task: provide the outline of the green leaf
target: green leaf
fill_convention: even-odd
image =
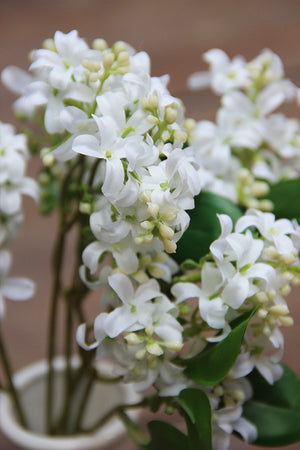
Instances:
[[[190,449],[199,448],[205,450],[212,450],[212,414],[210,402],[205,392],[201,390],[193,388],[187,388],[180,392],[178,402],[190,419],[191,425],[187,421],[188,428]]]
[[[190,224],[189,226],[178,243],[177,250],[173,257],[180,263],[187,259],[193,259],[197,261],[209,252],[209,247],[212,242],[219,237],[221,230],[217,214],[226,214],[230,216],[234,224],[242,214],[242,211],[234,204],[229,200],[225,198],[209,192],[201,192],[195,199],[195,208],[190,211]]]
[[[300,178],[282,181],[281,181],[270,186],[270,191],[266,197],[268,199],[272,201],[274,205],[273,213],[275,214],[277,218],[286,218],[291,219],[295,218],[300,222],[300,204],[299,200],[300,194]]]
[[[258,438],[254,444],[273,447],[288,445],[296,442],[300,440],[300,379],[291,369],[282,364],[284,371],[283,376],[271,386],[256,370],[249,376],[254,392],[253,398],[244,404],[243,409],[243,415],[257,427],[258,433]]]
[[[166,422],[158,421],[151,421],[148,425],[151,437],[150,443],[141,446],[142,449],[147,450],[168,450],[166,449],[178,450],[189,449],[189,442],[187,436],[179,430],[172,425]]]
[[[219,342],[214,344],[208,344],[206,348],[196,356],[185,361],[186,368],[184,372],[188,377],[202,385],[214,385],[220,382],[230,370],[234,363],[239,353],[245,331],[249,321],[256,310],[252,310],[245,313],[230,324],[233,328],[226,338]]]

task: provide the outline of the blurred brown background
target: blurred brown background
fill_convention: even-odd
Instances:
[[[27,55],[31,49],[40,47],[45,38],[52,37],[56,30],[67,32],[75,28],[90,43],[95,37],[104,37],[110,45],[117,40],[125,40],[138,50],[146,50],[152,59],[152,75],[161,75],[168,72],[171,76],[170,89],[173,95],[182,97],[187,109],[187,115],[199,119],[213,119],[218,103],[212,94],[206,92],[194,94],[187,93],[186,80],[190,73],[205,68],[201,54],[210,48],[217,47],[224,49],[231,57],[242,53],[247,59],[255,57],[263,48],[269,47],[283,59],[287,76],[300,86],[300,49],[299,42],[300,0],[213,0],[209,1],[195,0],[41,0],[0,0],[0,70],[10,64],[28,68]],[[39,285],[34,300],[21,304],[8,303],[5,331],[12,355],[12,360],[15,370],[44,356],[50,282],[50,251],[55,229],[55,219],[40,218],[32,201],[25,199],[26,219],[23,236],[15,242],[13,274],[35,279]],[[285,330],[286,347],[284,360],[300,373],[298,338],[298,329],[300,317],[300,307],[298,301],[299,289],[290,296],[290,308],[295,319],[295,327]],[[5,122],[15,122],[11,108],[14,97],[0,84],[0,121]],[[127,438],[106,449],[132,450],[136,447]],[[16,450],[17,449],[0,434],[0,450]],[[231,449],[255,449],[233,438]],[[32,175],[38,171],[39,162],[34,162],[29,170]],[[97,312],[98,299],[91,301],[94,317]],[[148,415],[141,419],[142,424],[147,422]],[[300,446],[289,446],[291,450]]]

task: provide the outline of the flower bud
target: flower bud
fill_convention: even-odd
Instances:
[[[134,239],[135,244],[137,245],[141,245],[144,241],[144,236],[140,235],[138,237],[137,235]]]
[[[103,50],[107,49],[108,46],[106,41],[104,39],[98,38],[93,41],[92,46],[95,50],[103,51]]]
[[[154,234],[150,233],[145,235],[144,236],[143,240],[145,244],[150,244],[153,240],[153,235]]]
[[[292,317],[288,316],[279,316],[279,319],[282,324],[283,325],[289,327],[294,325],[294,321]]]
[[[161,347],[158,343],[155,342],[155,343],[148,345],[147,346],[147,350],[150,354],[154,355],[159,356],[163,354],[163,351]]]
[[[128,65],[124,66],[120,66],[116,69],[116,73],[122,75],[124,75],[130,71],[130,66]]]
[[[98,81],[99,79],[99,74],[95,72],[90,72],[89,74],[88,72],[88,77],[89,81],[93,83]]]
[[[273,259],[277,259],[279,256],[279,254],[277,250],[274,246],[269,246],[269,247],[265,249],[265,252],[268,258]]]
[[[115,57],[113,53],[109,50],[105,50],[103,53],[103,65],[105,70],[106,70],[110,69],[113,63],[114,63]]]
[[[294,255],[292,251],[291,253],[283,254],[282,256],[282,260],[285,264],[290,265],[295,263],[297,259],[295,255]]]
[[[176,109],[169,107],[167,107],[165,111],[165,113],[166,121],[170,124],[174,123],[175,122],[177,118],[177,114],[178,114]]]
[[[148,336],[152,336],[153,335],[155,330],[154,331],[154,326],[151,324],[149,324],[145,329],[145,331]]]
[[[282,276],[286,281],[291,282],[293,280],[294,276],[292,272],[287,271],[283,273]]]
[[[79,210],[82,214],[86,214],[90,215],[92,212],[92,207],[90,203],[84,202],[80,202],[79,206]]]
[[[273,202],[267,199],[264,199],[259,201],[259,208],[261,211],[268,212],[273,210],[274,209],[274,205]]]
[[[140,265],[145,266],[149,265],[150,263],[151,265],[152,260],[151,256],[148,254],[144,254],[146,255],[141,256],[139,260],[140,264]]]
[[[164,130],[161,137],[162,137],[163,142],[165,142],[169,140],[171,136],[170,132],[168,130]]]
[[[300,284],[300,276],[295,275],[294,277],[293,275],[292,284],[295,286],[299,286]]]
[[[183,143],[185,143],[187,139],[187,134],[185,132],[178,129],[174,130],[174,138],[179,141]]]
[[[241,402],[245,401],[245,394],[242,390],[238,389],[231,391],[230,393],[233,398],[238,401]]]
[[[258,182],[254,182],[250,190],[251,194],[256,197],[260,197],[266,195],[269,191],[269,187],[268,183],[264,182],[260,182],[256,181]]]
[[[136,359],[141,360],[145,358],[146,354],[146,350],[147,349],[143,348],[139,350],[138,350],[135,355]]]
[[[58,52],[57,51],[54,40],[51,38],[49,38],[44,40],[42,45],[44,49],[49,50],[54,52]]]
[[[44,166],[48,167],[52,167],[53,166],[55,162],[55,158],[53,154],[51,153],[49,153],[44,156],[43,155],[42,161],[44,165]]]
[[[156,95],[150,94],[148,97],[148,104],[151,109],[157,109],[158,105],[158,99]]]
[[[268,297],[270,301],[273,301],[275,299],[276,295],[276,290],[274,289],[272,289],[268,291],[267,294]]]
[[[159,210],[159,205],[151,202],[148,203],[147,211],[150,216],[154,218],[156,218],[158,214]]]
[[[158,119],[158,118],[150,114],[150,115],[147,116],[147,119],[148,123],[153,124],[153,125],[157,124],[159,120]]]
[[[140,269],[132,275],[135,280],[142,284],[147,282],[149,279],[148,275],[144,271]]]
[[[265,324],[263,328],[262,333],[267,337],[269,337],[270,336],[272,331],[271,330],[270,326],[266,323]]]
[[[268,303],[269,299],[266,293],[267,292],[262,291],[260,292],[258,292],[255,296],[258,302],[264,304]]]
[[[127,334],[124,338],[127,342],[130,345],[134,346],[140,343],[141,343],[141,341],[137,334],[132,332],[132,333]]]
[[[152,265],[148,268],[149,272],[153,278],[157,278],[159,279],[163,278],[166,274],[165,270],[158,266]]]
[[[130,61],[130,57],[128,52],[126,51],[121,51],[118,55],[117,60],[119,64],[124,65],[129,65]]]
[[[145,203],[151,202],[151,191],[143,191],[141,195],[141,200]]]
[[[162,237],[163,238],[168,240],[172,240],[174,236],[174,230],[170,227],[164,224],[160,224],[159,227],[159,232]]]
[[[266,309],[260,308],[259,308],[257,312],[258,317],[262,319],[266,318],[268,314],[268,311]]]
[[[170,240],[164,239],[163,242],[164,247],[167,253],[175,253],[176,251],[177,246],[175,242]]]
[[[286,283],[286,285],[285,283],[282,287],[281,285],[280,291],[282,294],[282,295],[286,296],[290,294],[291,290],[291,289],[290,285]]]
[[[113,51],[118,55],[118,54],[127,50],[127,46],[126,46],[125,42],[121,41],[116,41],[118,42],[114,43],[113,47]]]
[[[245,204],[247,207],[247,208],[251,209],[249,208],[258,209],[259,207],[259,201],[257,199],[253,198],[248,198],[247,200],[246,198]]]
[[[224,388],[220,385],[219,385],[215,387],[213,392],[214,392],[215,395],[219,397],[223,396],[224,394]]]
[[[168,349],[175,351],[180,351],[182,349],[183,345],[183,343],[181,341],[177,340],[172,340],[174,341],[170,341],[165,344]]]
[[[238,170],[237,175],[238,180],[242,182],[244,184],[249,184],[252,179],[251,175],[248,169],[244,168],[242,168]]]
[[[187,119],[186,119],[184,123],[184,127],[188,132],[192,132],[195,129],[196,125],[196,121],[194,119],[190,118],[189,118]]]
[[[160,252],[158,253],[152,258],[153,262],[159,263],[163,263],[167,261],[168,257],[168,255],[164,252]]]
[[[176,219],[178,214],[176,210],[174,209],[168,209],[163,215],[163,219],[168,222],[170,222]]]

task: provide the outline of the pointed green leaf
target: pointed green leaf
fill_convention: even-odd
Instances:
[[[186,368],[184,372],[190,378],[202,385],[214,385],[220,382],[230,370],[234,363],[239,353],[245,331],[249,321],[256,310],[252,310],[245,313],[233,322],[231,324],[233,328],[226,338],[219,342],[214,344],[208,344],[206,348],[196,356],[185,361]]]
[[[148,444],[141,446],[142,449],[147,450],[165,450],[167,449],[178,450],[189,449],[189,444],[188,439],[186,435],[172,425],[166,422],[158,421],[151,421],[148,425],[151,437],[151,441]]]
[[[226,214],[230,216],[234,224],[242,214],[242,211],[233,203],[229,200],[225,198],[210,192],[201,192],[195,199],[195,208],[190,211],[190,225],[178,243],[177,250],[173,257],[180,263],[189,258],[197,261],[209,252],[209,247],[212,242],[219,237],[221,231],[219,222],[216,214]]]
[[[299,200],[300,194],[300,178],[282,181],[271,185],[269,194],[265,197],[272,201],[274,205],[273,213],[275,214],[277,218],[286,218],[291,219],[295,218],[300,222],[300,204]]]
[[[288,445],[300,440],[300,379],[291,369],[282,364],[284,371],[283,376],[273,385],[268,384],[266,380],[255,370],[249,377],[254,391],[253,398],[244,404],[243,411],[243,415],[257,427],[258,433],[258,438],[254,444],[273,447]]]
[[[210,402],[205,392],[201,390],[193,388],[187,388],[180,392],[178,402],[190,419],[191,424],[187,423],[188,427],[189,440],[191,448],[200,448],[204,450],[212,450],[212,414]]]

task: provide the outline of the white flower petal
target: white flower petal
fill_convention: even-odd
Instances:
[[[26,300],[34,295],[35,291],[35,284],[30,280],[26,278],[20,278],[12,277],[8,278],[2,283],[1,290],[4,296],[10,299],[19,301]]]
[[[95,136],[89,135],[81,135],[77,137],[76,137],[73,143],[72,150],[76,152],[77,153],[85,155],[94,157],[101,158],[102,156],[99,150],[99,144],[98,140]]]
[[[111,275],[108,279],[108,281],[111,287],[117,294],[124,304],[125,303],[129,303],[133,300],[135,295],[133,287],[131,282],[129,278],[125,275],[120,273],[115,273],[117,274]]]
[[[82,324],[77,328],[76,335],[76,340],[79,346],[83,348],[84,350],[88,351],[98,347],[99,343],[97,341],[92,344],[86,344],[86,324]]]

